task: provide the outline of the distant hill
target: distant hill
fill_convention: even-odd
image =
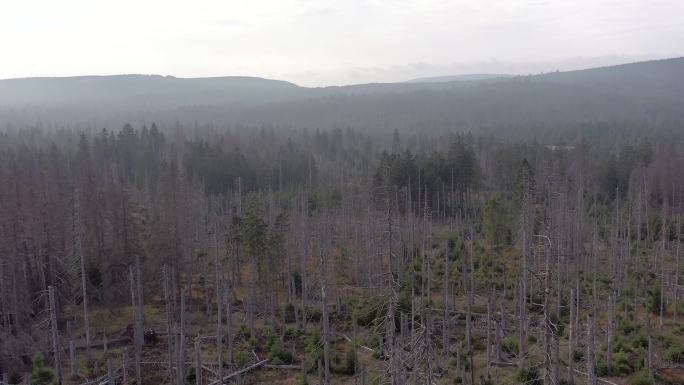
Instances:
[[[126,105],[131,103],[137,107],[176,107],[182,105],[192,105],[223,104],[239,102],[253,102],[276,101],[292,97],[299,92],[299,87],[289,82],[252,77],[233,76],[202,78],[178,78],[169,76],[149,75],[115,75],[113,76],[95,76],[31,78],[0,80],[0,105],[9,106],[67,106],[75,104],[87,104],[111,103],[117,105]]]
[[[323,128],[351,126],[368,130],[418,129],[425,130],[478,130],[506,132],[512,135],[536,135],[553,131],[572,130],[603,122],[626,127],[641,125],[675,128],[684,126],[684,57],[575,71],[463,81],[418,81],[399,83],[377,83],[332,87],[302,87],[288,82],[250,77],[180,78],[149,75],[94,76],[61,78],[35,78],[0,80],[0,126],[34,124],[68,124],[78,122],[116,127],[125,122],[194,123],[233,124]]]
[[[465,74],[461,75],[442,76],[432,77],[426,77],[409,80],[403,83],[434,83],[445,82],[468,81],[472,81],[485,80],[497,78],[503,78],[512,76],[513,75],[499,74]]]

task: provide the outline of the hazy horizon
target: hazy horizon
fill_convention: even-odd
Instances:
[[[279,2],[255,1],[248,4],[205,0],[188,5],[175,1],[120,2],[109,4],[70,0],[58,3],[39,1],[7,3],[0,13],[0,36],[11,37],[2,42],[4,60],[0,66],[0,79],[8,78],[128,74],[155,74],[182,77],[249,76],[284,80],[305,86],[321,86],[379,82],[398,82],[416,78],[477,73],[523,74],[571,70],[681,56],[684,49],[673,36],[684,36],[684,4],[672,1],[643,2],[636,0],[616,2],[611,0],[566,2],[529,0],[484,4],[465,1],[428,0],[419,2],[375,0],[354,2],[293,0]]]
[[[424,79],[434,79],[472,75],[532,75],[559,71],[563,72],[590,69],[657,60],[675,59],[682,56],[652,57],[647,56],[639,57],[604,56],[606,57],[583,57],[571,58],[557,62],[541,63],[504,63],[495,61],[438,67],[424,66],[428,70],[424,72],[417,71],[421,76],[389,78],[388,76],[379,76],[377,80],[370,79],[353,82],[311,84],[304,79],[300,82],[292,79],[263,76],[258,74],[240,73],[221,73],[192,76],[194,75],[185,76],[167,73],[147,73],[139,72],[117,73],[79,73],[69,74],[24,76],[1,78],[0,80],[6,80],[36,78],[55,78],[140,75],[145,76],[168,76],[183,79],[218,78],[223,77],[249,77],[283,81],[289,82],[302,87],[319,87],[338,86],[379,83],[398,83]],[[509,71],[502,71],[506,67]],[[406,71],[409,75],[412,71]]]

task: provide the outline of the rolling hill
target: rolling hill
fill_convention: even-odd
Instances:
[[[224,77],[187,79],[152,75],[91,76],[63,78],[27,78],[0,80],[0,125],[54,124],[80,122],[115,127],[124,122],[181,122],[325,128],[351,126],[367,130],[420,129],[508,130],[511,135],[528,135],[551,126],[565,129],[604,122],[627,125],[678,126],[684,122],[684,57],[575,71],[463,81],[382,83],[310,88],[283,81],[248,77]]]

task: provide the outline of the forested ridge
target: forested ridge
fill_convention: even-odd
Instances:
[[[261,384],[628,384],[683,383],[684,337],[680,255],[684,198],[684,163],[680,120],[653,110],[650,121],[627,114],[604,120],[563,110],[571,121],[525,126],[523,120],[511,122],[519,136],[490,133],[486,121],[470,129],[423,127],[394,127],[390,118],[372,129],[350,125],[331,127],[201,123],[131,123],[104,129],[99,125],[50,125],[45,122],[6,127],[0,134],[0,380],[7,384]]]
[[[49,129],[74,126],[119,128],[127,123],[148,124],[152,122],[171,127],[177,123],[224,126],[274,127],[292,129],[308,128],[330,130],[339,127],[352,127],[369,133],[392,131],[467,131],[490,134],[512,139],[537,137],[552,141],[560,130],[572,135],[583,125],[604,123],[661,132],[681,132],[684,116],[684,58],[673,58],[583,70],[474,80],[419,83],[379,83],[309,88],[282,81],[247,77],[179,78],[147,75],[91,76],[63,78],[0,79],[0,127],[17,128],[40,125]]]

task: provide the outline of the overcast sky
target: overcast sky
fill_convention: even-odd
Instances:
[[[407,80],[415,77],[476,73],[535,73],[684,55],[684,1],[679,0],[349,0],[57,0],[0,0],[0,78],[133,73],[158,74],[186,77],[236,75],[250,75],[288,80],[303,85],[323,85]]]

